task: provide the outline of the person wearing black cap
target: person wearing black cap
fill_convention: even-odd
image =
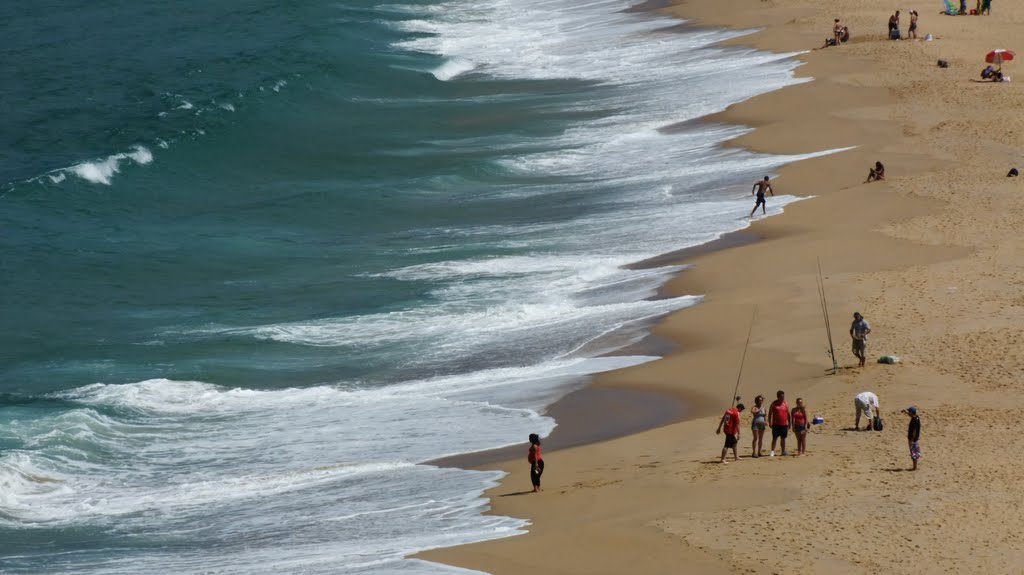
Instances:
[[[902,411],[908,414],[911,418],[908,425],[908,444],[912,461],[912,465],[911,470],[916,470],[918,462],[921,456],[919,444],[920,431],[921,427],[920,419],[917,413],[917,407],[911,406]]]

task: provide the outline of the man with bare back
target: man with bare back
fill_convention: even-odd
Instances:
[[[766,191],[774,197],[774,193],[772,187],[769,182],[769,176],[764,176],[763,180],[755,182],[752,189],[752,195],[756,195],[756,204],[751,212],[750,217],[754,215],[758,206],[762,207],[763,214],[766,214],[765,193]]]

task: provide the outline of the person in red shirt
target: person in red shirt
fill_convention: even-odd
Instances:
[[[781,450],[783,456],[787,455],[786,448],[786,441],[790,424],[790,414],[784,391],[780,390],[777,393],[777,399],[770,405],[768,414],[769,424],[772,430],[772,440],[770,456],[774,457],[777,442],[781,439]]]
[[[732,449],[735,461],[739,460],[737,449],[740,431],[740,414],[744,409],[743,403],[738,403],[737,405],[726,410],[716,430],[716,434],[721,434],[724,428],[726,437],[724,446],[721,453],[721,463],[725,464],[728,449]]]
[[[805,406],[802,398],[796,398],[797,406],[792,409],[791,415],[792,427],[798,443],[798,447],[797,456],[805,455],[806,447],[806,438],[808,430],[808,419]]]
[[[538,434],[530,434],[529,437],[530,446],[528,454],[528,460],[531,466],[530,476],[533,487],[533,492],[542,492],[540,480],[544,470],[544,461],[542,456],[541,443]]]

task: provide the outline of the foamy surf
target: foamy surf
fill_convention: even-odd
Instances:
[[[597,373],[657,359],[602,354],[641,340],[657,317],[700,301],[700,295],[662,299],[661,285],[682,266],[632,270],[629,263],[708,241],[749,224],[750,183],[798,156],[767,156],[720,146],[747,128],[704,124],[694,120],[759,92],[795,83],[790,56],[714,45],[741,32],[688,29],[656,13],[622,13],[628,2],[499,0],[377,7],[343,0],[284,14],[276,7],[218,13],[235,31],[220,38],[204,28],[221,22],[209,14],[183,27],[172,10],[153,21],[152,32],[201,30],[208,43],[193,46],[187,63],[166,62],[102,81],[160,84],[128,92],[142,104],[108,106],[110,116],[81,115],[101,127],[33,169],[43,187],[4,196],[11,260],[26,260],[10,274],[20,302],[55,301],[35,316],[8,304],[9,324],[37,328],[47,351],[10,337],[17,359],[7,373],[15,389],[63,390],[0,404],[0,499],[4,567],[12,572],[136,573],[139,565],[160,565],[163,573],[449,573],[448,568],[401,558],[418,550],[522,533],[522,520],[486,515],[482,492],[501,476],[424,465],[437,457],[521,443],[529,432],[546,436],[556,424],[543,410]],[[142,176],[135,157],[113,158],[135,141],[161,156]],[[45,193],[50,183],[74,190],[105,181],[115,187],[105,194]],[[781,190],[768,202],[771,215],[798,200]],[[237,31],[262,18],[264,27],[242,38]],[[219,7],[204,3],[182,15]]]
[[[145,165],[153,162],[153,154],[145,147],[137,144],[131,152],[114,154],[103,159],[90,162],[85,162],[60,171],[56,175],[63,175],[63,172],[69,172],[88,182],[109,185],[114,175],[120,172],[122,163],[126,160],[130,160],[137,165]],[[52,173],[49,178],[55,183],[60,183],[64,178],[56,179]]]
[[[438,80],[445,81],[451,80],[474,69],[475,65],[471,62],[460,58],[456,58],[448,61],[432,71],[432,73]]]

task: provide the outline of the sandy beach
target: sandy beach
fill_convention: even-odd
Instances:
[[[1015,528],[1015,498],[1024,485],[1013,464],[1024,403],[1013,389],[1023,381],[1024,241],[1017,232],[1024,217],[1024,179],[1005,177],[1010,168],[1024,169],[1024,67],[1015,61],[1004,66],[1011,83],[977,82],[987,52],[995,48],[1023,50],[1024,6],[995,1],[991,16],[939,16],[940,2],[897,4],[875,0],[691,0],[663,8],[698,25],[764,29],[730,43],[779,52],[803,52],[797,75],[815,80],[754,98],[706,120],[757,128],[729,144],[771,153],[804,153],[843,148],[850,150],[787,165],[772,183],[777,192],[806,197],[779,216],[757,220],[748,232],[758,240],[735,242],[721,249],[681,255],[676,262],[692,265],[664,288],[674,294],[706,295],[703,303],[669,316],[654,329],[654,336],[676,343],[677,350],[658,361],[596,377],[594,387],[665,394],[686,402],[671,425],[572,448],[545,450],[544,493],[530,495],[525,443],[513,459],[480,465],[510,473],[489,495],[494,513],[530,519],[528,535],[422,553],[421,558],[495,574],[752,573],[1017,573],[1024,570],[1024,536]],[[742,414],[739,463],[719,464],[722,437],[713,432],[732,395],[748,331],[751,336],[738,393],[749,407],[758,393],[770,399],[783,388],[792,407],[799,396],[825,423],[812,429],[806,457],[750,458],[749,413]],[[880,433],[854,431],[853,396],[866,389],[877,393],[887,429]],[[848,331],[854,310],[862,312],[873,328],[865,369],[856,368]],[[908,472],[907,417],[899,411],[912,404],[922,413],[921,468]],[[920,12],[919,35],[932,34],[934,41],[889,41],[885,36],[887,17],[898,8],[905,36],[912,8]],[[596,427],[616,416],[614,401],[603,401],[559,424]],[[839,371],[833,376],[815,275],[821,262]],[[845,45],[816,50],[830,34],[834,17],[849,25],[853,39]],[[876,159],[886,164],[886,181],[862,183]],[[887,353],[902,358],[896,366],[875,363]]]

